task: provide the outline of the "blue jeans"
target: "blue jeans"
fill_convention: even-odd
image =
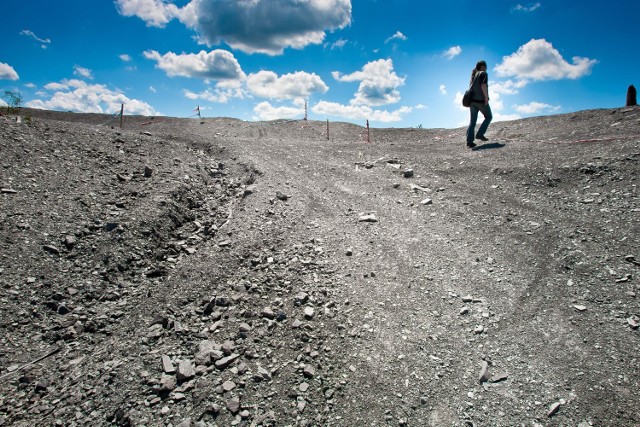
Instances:
[[[467,143],[471,143],[475,140],[475,135],[484,136],[492,119],[492,113],[489,104],[480,103],[476,102],[472,102],[470,108],[470,123],[468,128],[466,137]],[[478,130],[477,134],[475,134],[475,128],[477,121],[479,111],[484,115],[484,120]]]

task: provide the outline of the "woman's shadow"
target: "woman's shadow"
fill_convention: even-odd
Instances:
[[[480,150],[491,149],[501,148],[505,146],[505,144],[496,142],[492,142],[494,143],[490,143],[477,146],[472,149],[474,151]]]

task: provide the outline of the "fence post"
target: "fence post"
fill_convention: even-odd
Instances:
[[[124,128],[123,127],[123,115],[124,105],[122,102],[121,106],[120,117],[120,129]]]
[[[329,119],[327,119],[327,140],[329,140]]]
[[[305,99],[305,111],[304,120],[307,121],[308,117],[308,109],[307,102]]]
[[[370,128],[368,119],[367,118],[366,124],[367,134],[367,138],[366,142],[369,143],[370,143]]]

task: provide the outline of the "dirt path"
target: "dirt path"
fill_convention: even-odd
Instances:
[[[450,131],[374,130],[373,144],[360,143],[355,137],[346,142],[326,141],[280,124],[258,126],[256,138],[231,138],[223,141],[235,155],[264,172],[257,184],[257,198],[273,197],[278,190],[291,195],[289,219],[325,242],[340,277],[344,298],[349,300],[352,340],[340,353],[352,370],[345,376],[343,417],[355,417],[358,425],[382,425],[393,420],[411,425],[470,423],[504,425],[552,422],[547,416],[556,402],[573,422],[613,423],[612,407],[630,415],[636,406],[633,390],[639,379],[632,365],[618,366],[619,358],[634,360],[635,345],[628,346],[627,338],[637,340],[625,320],[637,306],[632,285],[616,290],[623,308],[636,304],[623,318],[613,319],[605,303],[617,298],[602,290],[635,268],[624,261],[637,239],[637,195],[633,175],[622,172],[610,182],[594,182],[579,169],[600,159],[613,172],[628,159],[637,168],[638,142],[612,137],[579,145],[503,139],[483,150],[465,151]],[[625,193],[632,203],[632,212],[605,199],[597,201],[599,209],[591,209],[589,193]],[[576,262],[587,271],[575,278],[576,265],[565,265],[575,252],[587,258]],[[489,363],[489,382],[481,384],[478,379],[483,359]],[[373,213],[379,222],[359,222],[360,215]],[[403,170],[414,169],[413,178],[403,178]],[[497,135],[513,130],[498,124]],[[399,170],[386,163],[394,159]],[[584,201],[575,193],[586,192]]]

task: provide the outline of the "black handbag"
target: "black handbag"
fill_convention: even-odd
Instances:
[[[467,108],[471,105],[474,94],[472,88],[474,85],[477,78],[477,75],[475,76],[469,87],[469,88],[464,94],[462,98],[462,105]]]
[[[473,97],[474,94],[472,90],[470,89],[468,89],[464,94],[462,98],[462,105],[465,107],[470,107]]]

